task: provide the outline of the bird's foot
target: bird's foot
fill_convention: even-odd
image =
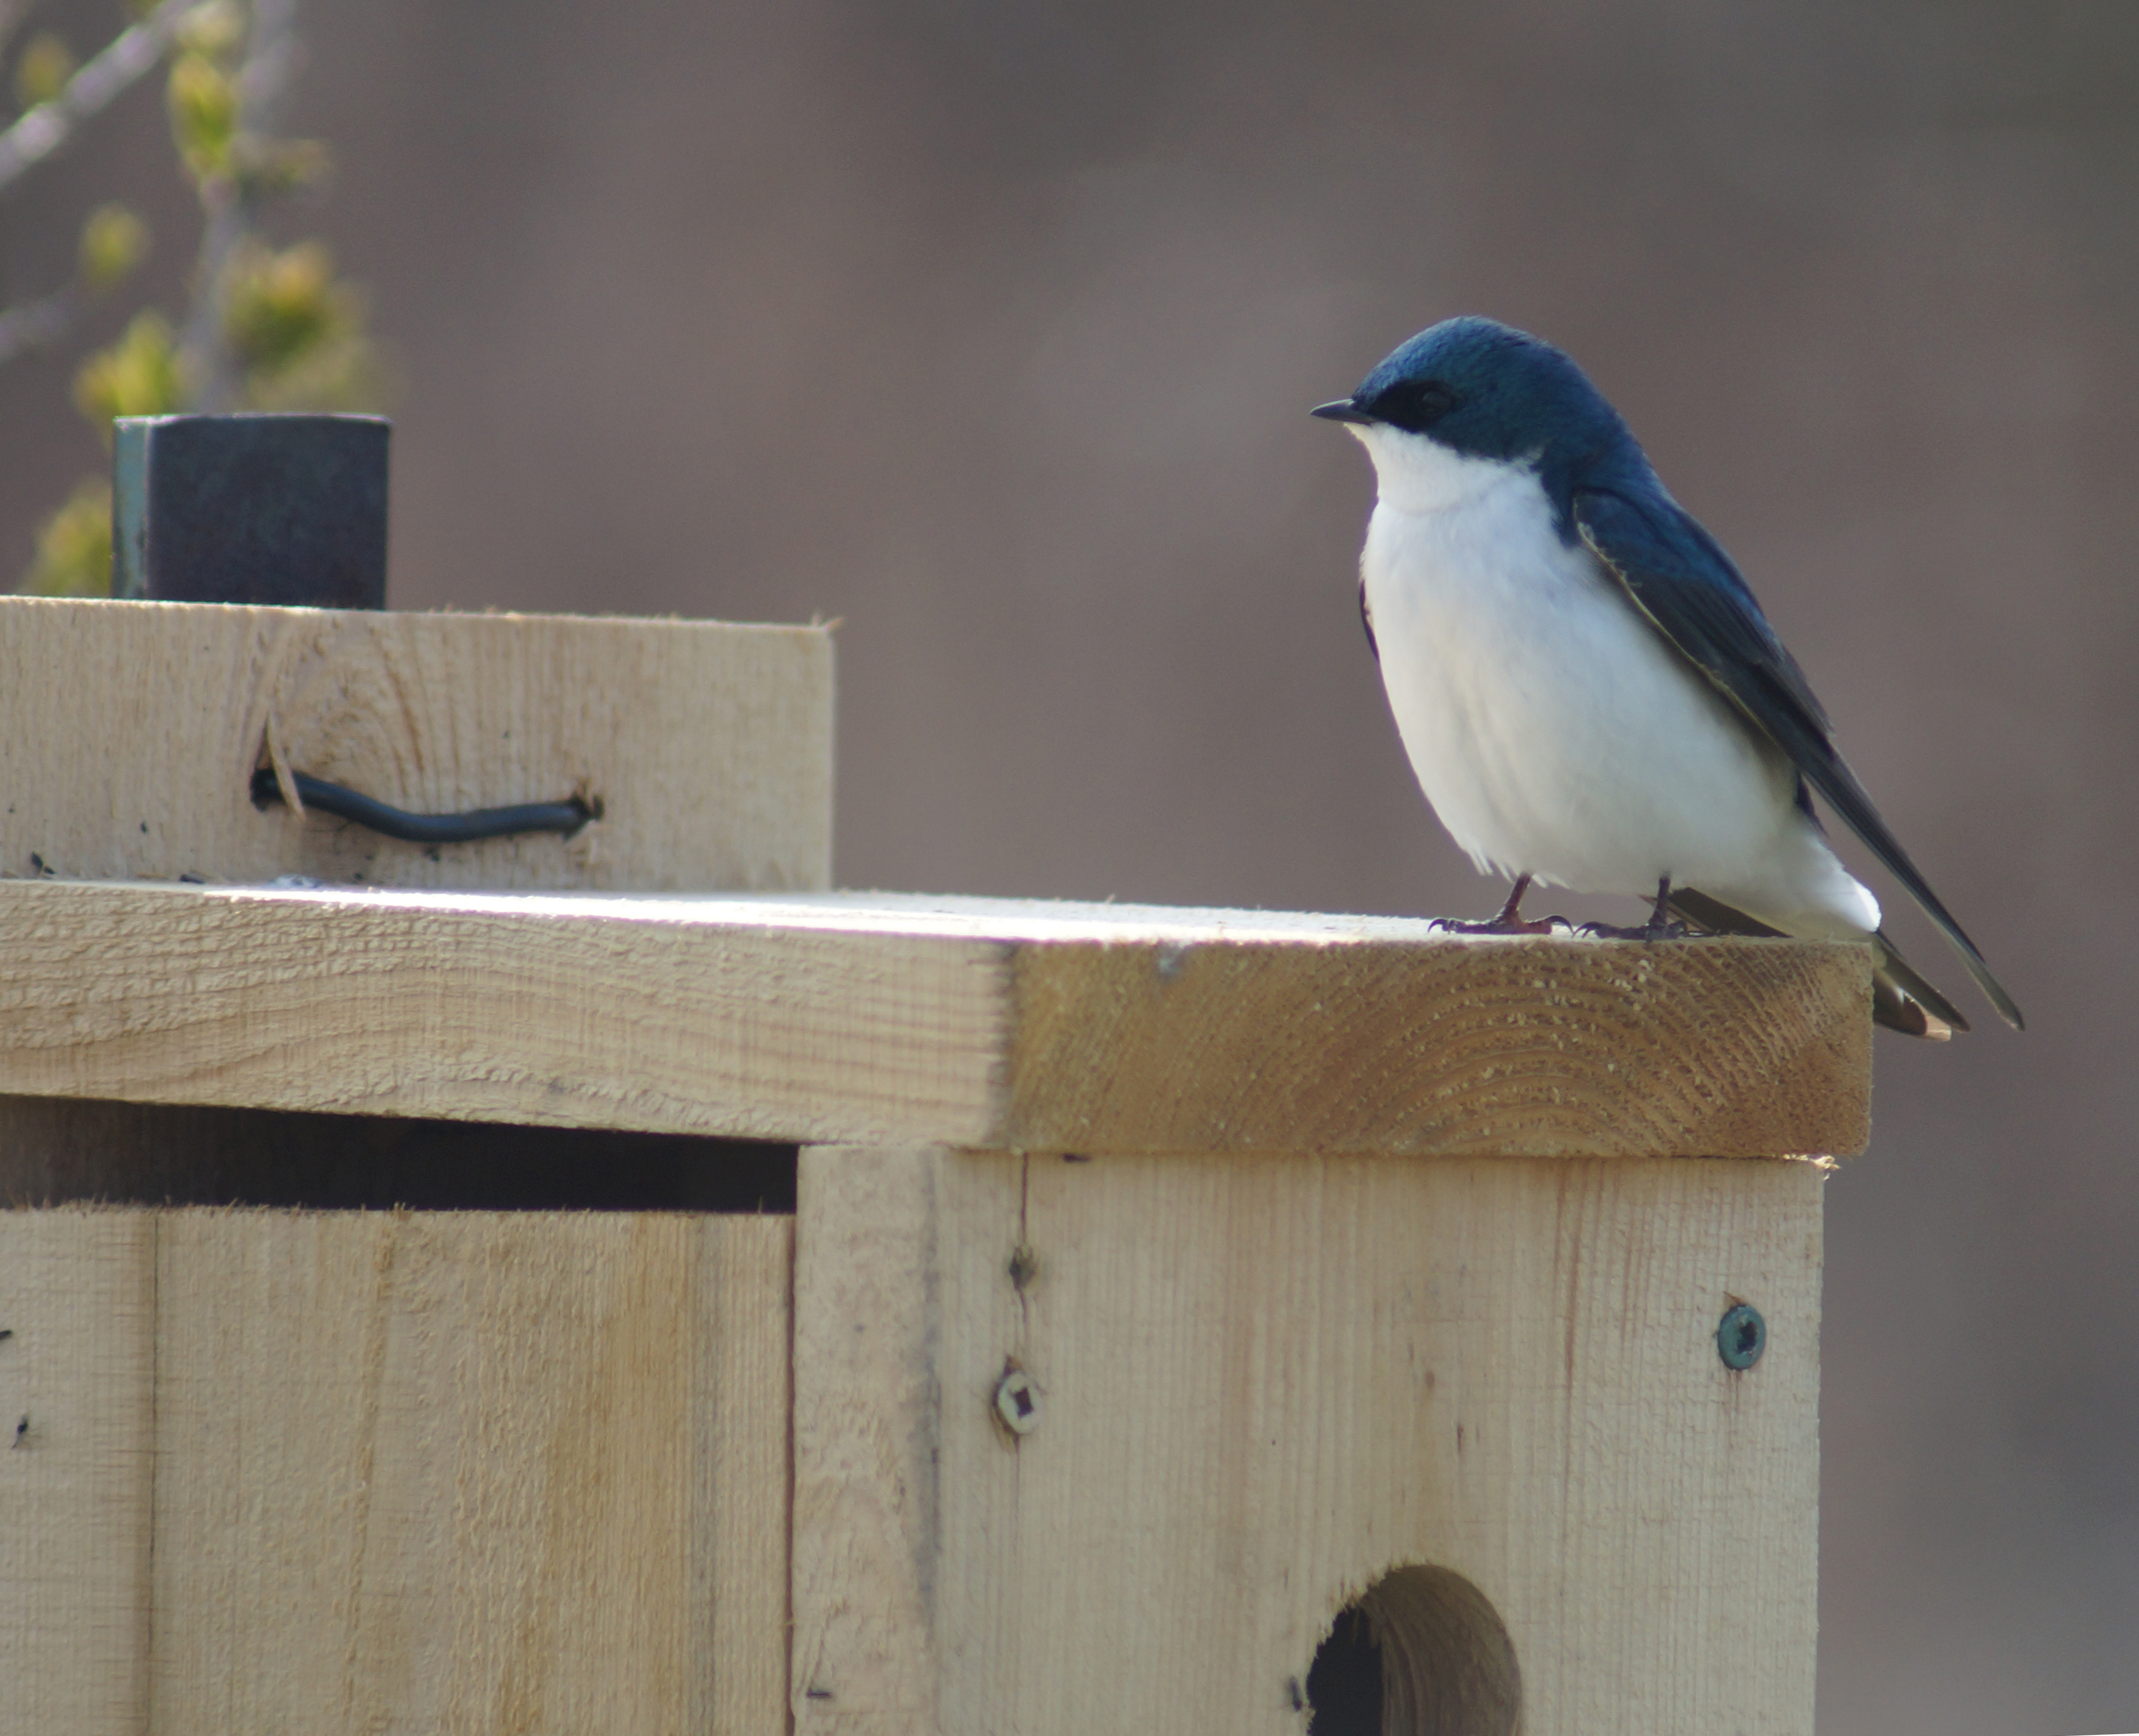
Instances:
[[[1645,924],[1626,926],[1588,922],[1579,925],[1574,932],[1583,936],[1594,938],[1651,942],[1685,938],[1690,932],[1686,922],[1675,920],[1653,920]]]
[[[1452,918],[1434,918],[1428,926],[1432,930],[1458,935],[1514,936],[1549,935],[1556,927],[1571,929],[1575,926],[1564,916],[1554,915],[1532,920],[1504,916],[1481,921],[1467,921]]]
[[[1652,942],[1684,938],[1689,932],[1686,923],[1672,918],[1670,911],[1671,878],[1666,876],[1659,881],[1650,918],[1646,924],[1626,927],[1595,922],[1581,924],[1577,932],[1596,938]]]
[[[1517,878],[1505,902],[1494,917],[1478,922],[1451,918],[1434,918],[1429,928],[1454,934],[1496,936],[1524,936],[1550,934],[1555,925],[1572,928],[1574,925],[1565,917],[1556,915],[1526,921],[1520,914],[1520,903],[1532,882],[1533,875],[1525,873]]]

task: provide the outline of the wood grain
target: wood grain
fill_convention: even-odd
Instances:
[[[938,1558],[941,1411],[937,1387],[943,1299],[935,1293],[933,1162],[903,1150],[820,1152],[809,1210],[810,1233],[796,1240],[795,1296],[810,1299],[795,1314],[793,1582],[809,1612],[795,1632],[791,1676],[799,1729],[835,1729],[868,1735],[937,1731],[937,1661],[930,1640]]]
[[[830,633],[820,628],[546,616],[426,614],[0,597],[0,661],[10,672],[0,711],[0,873],[256,882],[291,873],[330,883],[443,888],[644,889],[815,888],[829,884],[833,676]],[[600,800],[603,816],[569,840],[544,834],[425,849],[326,817],[252,804],[248,782],[267,758],[270,733],[289,765],[414,811],[441,812],[585,796]]]
[[[518,1215],[300,1214],[191,1208],[0,1214],[0,1396],[32,1417],[22,1450],[0,1450],[0,1641],[10,1727],[77,1735],[221,1736],[233,1731],[589,1730],[773,1736],[785,1729],[790,1220],[779,1218]]]
[[[784,1676],[789,1223],[780,1219],[193,1211],[168,1213],[161,1226],[154,1696],[157,1736],[261,1729],[717,1731],[767,1736],[781,1729]]]
[[[803,1736],[1123,1730],[1301,1736],[1298,1692],[1339,1609],[1397,1564],[1451,1567],[1482,1592],[1506,1626],[1520,1664],[1526,1736],[1809,1732],[1814,1655],[1821,1171],[1814,1165],[1241,1157],[1065,1160],[939,1150],[805,1151],[797,1223],[794,1716]],[[1726,1371],[1713,1341],[1722,1312],[1740,1298],[1765,1312],[1769,1347],[1753,1371]],[[1012,1358],[1040,1383],[1045,1407],[1035,1432],[1015,1438],[994,1419],[990,1396]]]
[[[600,1127],[828,1142],[923,1142],[1083,1152],[1290,1150],[1500,1156],[1750,1156],[1860,1151],[1868,1133],[1869,962],[1865,947],[1732,938],[1664,944],[1450,938],[1417,921],[858,895],[666,897],[371,892],[20,883],[0,884],[0,1013],[9,1021],[0,1093]]]
[[[1011,1101],[996,1143],[1014,1148],[1209,1151],[1251,1148],[1453,1155],[1772,1154],[1859,1150],[1868,1134],[1869,993],[1849,949],[1703,941],[1659,946],[1544,938],[1484,943],[1429,933],[1415,923],[1403,941],[1319,957],[1310,946],[1231,940],[1021,948],[1016,956]]]
[[[68,1210],[46,1213],[0,1213],[0,1328],[12,1335],[0,1342],[0,1719],[9,1729],[71,1736],[135,1736],[147,1726],[154,1398],[154,1224],[147,1214]]]

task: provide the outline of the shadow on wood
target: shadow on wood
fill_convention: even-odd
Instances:
[[[71,1201],[156,1205],[245,1205],[330,1210],[793,1213],[796,1155],[794,1145],[610,1130],[0,1096],[0,1206],[49,1205]]]

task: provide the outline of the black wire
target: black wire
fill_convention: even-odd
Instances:
[[[291,775],[298,798],[307,810],[317,809],[393,838],[420,844],[463,843],[526,833],[556,833],[569,837],[602,814],[600,804],[575,795],[563,802],[537,803],[446,814],[420,814],[401,810],[360,793],[303,773]],[[282,801],[281,791],[272,767],[261,767],[252,775],[250,794],[256,808]]]

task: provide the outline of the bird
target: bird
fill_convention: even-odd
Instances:
[[[1432,809],[1476,868],[1514,883],[1495,917],[1443,925],[1461,933],[1547,934],[1565,918],[1524,919],[1520,907],[1534,883],[1580,892],[1639,893],[1651,913],[1638,927],[1583,926],[1596,936],[1658,941],[1699,932],[1870,941],[1875,1019],[1910,1035],[1942,1040],[1970,1026],[1949,999],[1909,965],[1883,929],[1878,899],[1846,869],[1830,846],[1814,796],[1849,829],[1940,929],[1999,1015],[2019,1029],[2021,1011],[1896,838],[1836,746],[1828,716],[1721,545],[1670,495],[1622,416],[1569,356],[1544,340],[1483,316],[1465,315],[1437,323],[1393,350],[1351,394],[1311,411],[1344,426],[1367,449],[1378,487],[1360,562],[1359,609],[1409,763]]]

